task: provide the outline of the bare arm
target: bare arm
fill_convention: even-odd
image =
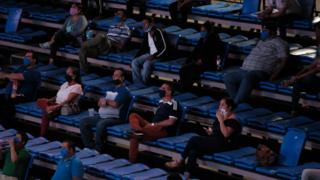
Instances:
[[[156,124],[157,126],[164,127],[168,127],[174,125],[177,119],[175,118],[169,118],[169,119],[162,121]]]
[[[65,101],[60,104],[59,105],[59,106],[63,106],[64,104],[68,104],[72,102],[74,102],[75,99],[78,98],[79,94],[75,93],[70,93],[66,101]]]
[[[10,80],[24,80],[24,77],[22,73],[0,73],[0,79],[6,79],[6,78]]]

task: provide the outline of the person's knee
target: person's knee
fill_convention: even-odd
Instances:
[[[87,127],[88,125],[88,119],[84,118],[86,119],[81,119],[80,122],[79,127],[80,125],[80,129],[83,129]]]
[[[129,116],[129,122],[131,123],[135,121],[136,121],[136,119],[140,116],[136,113],[131,113]]]

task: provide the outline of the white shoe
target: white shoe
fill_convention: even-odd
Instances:
[[[320,17],[318,16],[314,17],[314,18],[312,22],[314,24],[316,24],[320,22]]]
[[[46,43],[40,43],[39,45],[41,48],[48,49],[50,48],[49,42],[44,42]]]

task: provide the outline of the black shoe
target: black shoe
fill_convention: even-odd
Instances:
[[[135,137],[139,139],[137,140],[142,140],[144,135],[141,131],[132,130],[128,132],[127,136],[130,137]]]

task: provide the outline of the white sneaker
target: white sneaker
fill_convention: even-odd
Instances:
[[[320,22],[320,17],[318,16],[314,17],[314,18],[312,22],[314,24],[316,24]]]
[[[44,42],[46,43],[40,43],[39,45],[41,48],[48,49],[50,48],[49,42]]]

